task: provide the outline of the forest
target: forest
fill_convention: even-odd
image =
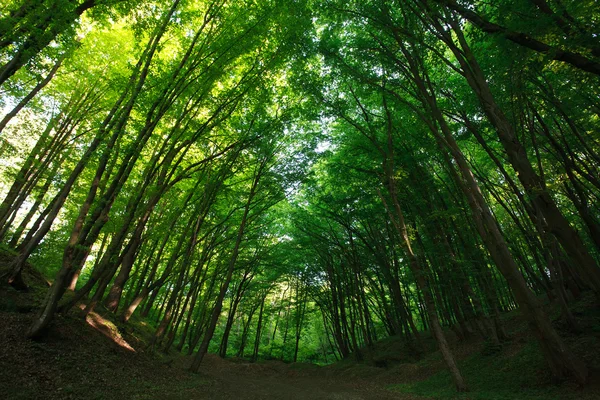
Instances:
[[[20,399],[104,398],[395,399],[595,399],[600,393],[600,5],[595,0],[4,0],[0,6],[0,378],[0,397]]]

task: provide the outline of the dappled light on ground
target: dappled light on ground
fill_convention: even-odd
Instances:
[[[88,325],[89,325],[109,338],[114,342],[121,347],[133,352],[136,350],[126,341],[123,338],[119,332],[117,327],[109,321],[102,317],[98,314],[94,312],[90,312],[86,317],[86,321]]]

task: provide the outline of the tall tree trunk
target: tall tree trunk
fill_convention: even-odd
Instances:
[[[197,372],[206,353],[210,342],[214,333],[222,308],[222,303],[228,289],[239,253],[241,244],[244,234],[251,206],[257,191],[259,182],[266,168],[269,157],[265,157],[257,167],[248,198],[245,205],[243,214],[229,262],[225,278],[222,284],[213,309],[210,320],[199,349],[190,367],[191,372]]]
[[[13,118],[17,115],[19,111],[25,107],[50,81],[54,76],[60,67],[63,61],[67,54],[65,53],[56,61],[54,65],[44,79],[41,80],[20,102],[8,113],[4,117],[0,122],[0,134],[10,121]]]

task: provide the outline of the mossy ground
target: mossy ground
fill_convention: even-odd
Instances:
[[[517,399],[530,400],[575,399],[590,399],[597,398],[597,393],[588,393],[578,388],[575,384],[568,382],[559,383],[553,382],[548,372],[539,367],[544,365],[544,361],[535,343],[529,341],[516,353],[510,349],[491,355],[475,354],[459,362],[459,367],[469,386],[470,392],[462,394],[457,394],[448,371],[442,370],[425,380],[389,386],[391,390],[439,399],[501,400]]]
[[[458,394],[455,390],[449,373],[443,368],[423,379],[388,385],[389,390],[437,399],[502,400],[590,400],[600,398],[600,337],[597,332],[600,325],[600,314],[593,305],[594,300],[589,297],[584,297],[573,305],[573,311],[583,328],[583,332],[573,333],[559,319],[560,312],[555,308],[548,305],[548,311],[553,318],[555,327],[569,347],[580,357],[584,359],[590,370],[589,384],[583,388],[571,381],[557,381],[552,378],[536,341],[529,333],[524,322],[516,311],[505,315],[503,321],[513,339],[503,344],[501,351],[488,354],[485,343],[474,341],[465,356],[459,358],[459,367],[469,387],[469,392]],[[424,365],[431,364],[431,360],[425,358],[418,363]]]

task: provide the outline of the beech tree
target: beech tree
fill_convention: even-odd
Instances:
[[[460,369],[453,347],[455,341],[483,340],[485,352],[496,353],[510,340],[502,314],[517,309],[536,340],[551,376],[584,384],[589,380],[585,357],[568,347],[549,310],[553,306],[571,332],[586,331],[572,305],[586,293],[600,299],[600,182],[599,101],[600,45],[595,34],[598,23],[595,2],[438,0],[379,1],[187,0],[156,1],[14,1],[0,9],[0,157],[0,239],[11,260],[1,282],[26,291],[28,262],[48,273],[52,284],[26,335],[36,340],[52,329],[56,313],[73,313],[84,318],[97,313],[113,314],[123,324],[146,322],[155,329],[148,350],[194,355],[189,370],[196,373],[208,352],[257,360],[329,362],[350,357],[363,363],[376,342],[392,335],[418,357],[428,350],[427,336],[433,337],[457,391],[468,391],[469,373]]]

